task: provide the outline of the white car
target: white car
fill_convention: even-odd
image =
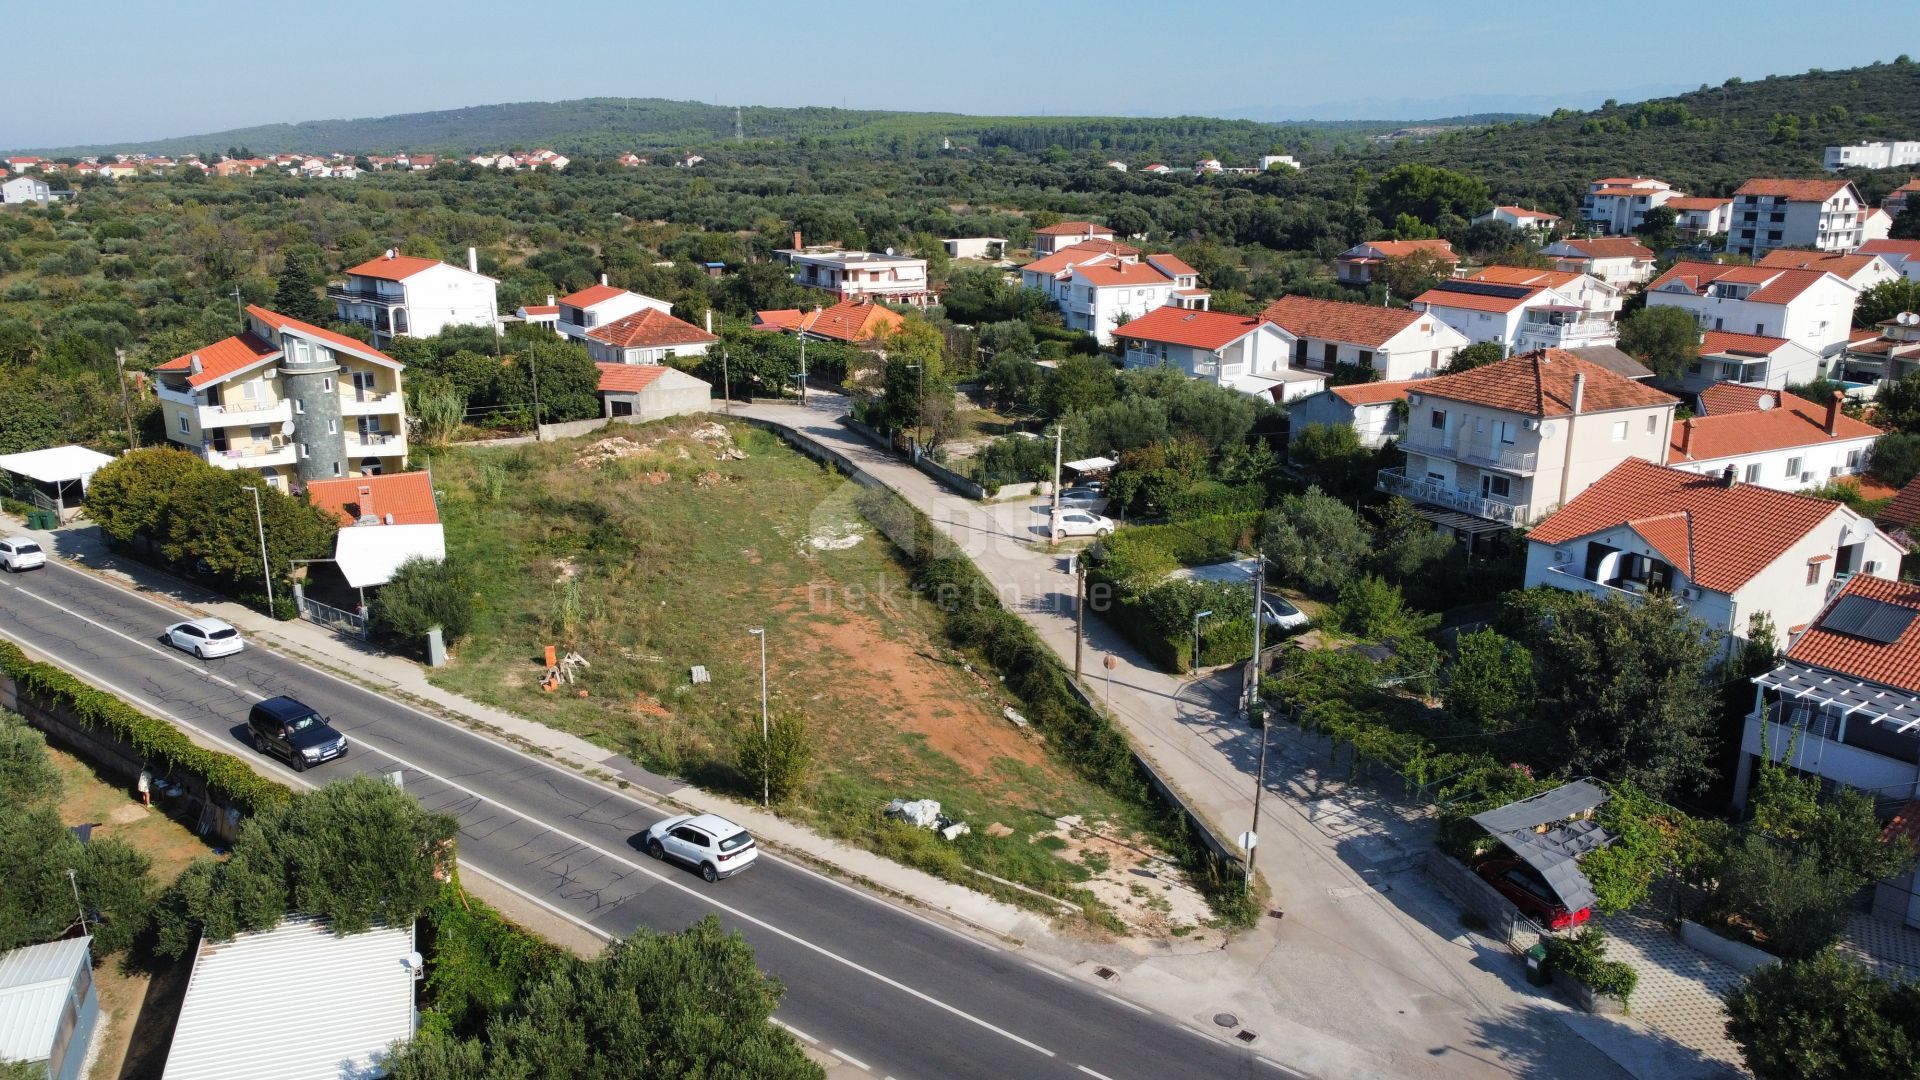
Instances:
[[[1058,516],[1058,524],[1060,535],[1067,537],[1079,537],[1083,536],[1104,537],[1111,535],[1115,529],[1115,524],[1110,518],[1085,510],[1062,510]]]
[[[244,643],[239,631],[229,623],[215,618],[204,618],[173,624],[166,629],[166,639],[168,643],[203,659],[226,656],[242,651]]]
[[[670,859],[698,870],[706,881],[712,882],[746,871],[757,858],[757,845],[742,827],[714,814],[677,815],[661,821],[647,830],[643,848],[655,859]]]
[[[46,561],[45,552],[33,538],[22,536],[0,539],[0,566],[4,566],[7,571],[13,572],[45,566]]]
[[[1308,625],[1312,620],[1280,594],[1269,591],[1264,594],[1263,601],[1264,626],[1285,630],[1296,629]]]

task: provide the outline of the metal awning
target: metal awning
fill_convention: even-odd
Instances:
[[[1063,468],[1079,473],[1094,471],[1110,470],[1119,464],[1116,460],[1105,457],[1093,457],[1065,463]]]
[[[1420,516],[1438,525],[1450,528],[1468,535],[1480,535],[1507,531],[1510,526],[1483,518],[1426,504],[1416,503],[1415,510]]]
[[[1614,838],[1591,819],[1568,821],[1576,815],[1588,813],[1609,800],[1609,794],[1593,781],[1580,780],[1474,816],[1473,820],[1540,873],[1570,911],[1592,906],[1597,900],[1589,881],[1576,865],[1579,857],[1610,844]],[[1546,825],[1554,826],[1543,831],[1535,831]]]
[[[1771,671],[1753,678],[1758,685],[1776,690],[1785,699],[1831,707],[1845,716],[1859,714],[1878,724],[1883,724],[1902,734],[1920,734],[1920,695],[1787,660]]]

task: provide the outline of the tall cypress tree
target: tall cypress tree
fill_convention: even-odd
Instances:
[[[280,314],[316,325],[323,325],[334,317],[334,308],[320,295],[307,259],[289,258],[278,279],[272,309]]]

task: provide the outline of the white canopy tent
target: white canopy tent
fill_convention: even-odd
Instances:
[[[39,450],[0,456],[0,470],[17,479],[12,486],[19,492],[19,480],[25,480],[32,489],[31,501],[59,514],[62,520],[67,520],[84,499],[84,493],[94,473],[115,459],[111,456],[76,445],[66,445]]]
[[[349,586],[363,589],[387,583],[401,564],[410,558],[417,557],[439,562],[445,558],[444,530],[440,524],[415,524],[411,525],[373,525],[344,527],[337,534],[334,561]]]

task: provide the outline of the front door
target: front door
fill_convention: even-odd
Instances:
[[[376,377],[374,373],[357,371],[352,373],[352,384],[356,401],[364,402],[376,396]]]

